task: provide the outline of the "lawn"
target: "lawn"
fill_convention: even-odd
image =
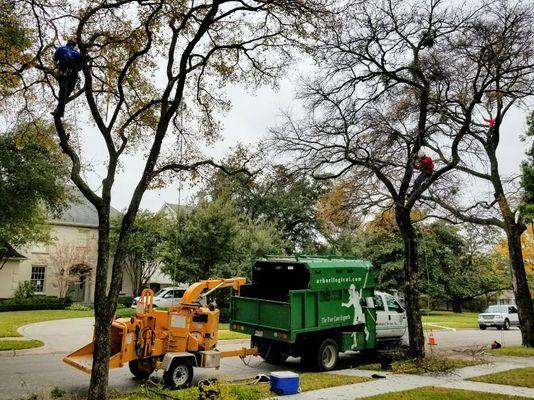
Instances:
[[[523,387],[534,388],[534,367],[530,367],[526,368],[522,368],[509,370],[502,372],[480,376],[469,379],[473,381],[515,386],[519,386]]]
[[[36,340],[0,340],[0,351],[29,349],[32,348],[41,347],[43,344],[43,342]]]
[[[250,380],[230,383],[226,382],[220,382],[216,385],[225,400],[258,400],[272,397],[273,395],[269,390],[269,384],[267,383],[252,385]],[[318,389],[359,383],[369,381],[369,378],[326,373],[302,373],[300,376],[300,384],[302,392]],[[166,399],[195,400],[199,399],[199,393],[196,387],[183,390],[169,391],[147,385],[136,392],[126,395],[122,395],[118,397],[114,397],[113,400],[162,400]]]
[[[505,347],[498,349],[492,350],[488,350],[488,354],[499,356],[503,356],[526,357],[534,357],[534,348],[529,348],[521,346],[508,346],[510,347]]]
[[[441,329],[424,323],[432,323],[446,327],[458,329],[474,329],[478,328],[477,313],[468,312],[460,313],[456,313],[444,311],[433,311],[428,315],[421,316],[424,324],[424,328],[428,330],[432,329],[436,330]]]
[[[449,389],[433,387],[422,388],[406,391],[385,394],[369,397],[365,397],[366,400],[426,400],[430,399],[435,400],[477,400],[483,398],[486,400],[513,400],[526,399],[523,397],[498,394],[486,393],[454,389]]]
[[[93,314],[92,310],[90,311],[51,310],[36,310],[34,311],[18,311],[0,312],[0,337],[17,337],[22,336],[17,332],[17,328],[27,324],[44,321],[92,316]]]

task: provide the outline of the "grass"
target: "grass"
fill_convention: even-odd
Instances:
[[[488,354],[499,356],[503,356],[526,357],[534,357],[534,348],[529,348],[521,346],[508,346],[510,347],[505,347],[498,349],[492,350],[488,350]]]
[[[0,351],[17,350],[27,349],[39,347],[43,346],[43,342],[36,340],[0,340]]]
[[[443,311],[431,311],[429,315],[422,315],[422,323],[434,323],[441,326],[459,329],[475,329],[479,328],[477,320],[478,314],[470,312],[458,313]],[[430,330],[430,329],[434,330],[443,329],[429,325],[425,325],[425,329]]]
[[[502,372],[475,377],[468,380],[488,383],[534,388],[534,367],[529,367],[527,368],[522,368],[509,370]]]
[[[0,337],[17,337],[21,336],[17,331],[18,328],[24,325],[32,323],[53,320],[75,318],[92,316],[94,312],[90,311],[51,310],[37,310],[33,311],[18,311],[0,312]]]
[[[391,372],[399,374],[413,374],[417,375],[429,373],[430,374],[435,374],[446,373],[457,369],[481,364],[481,361],[470,360],[433,356],[428,356],[423,359],[418,361],[410,360],[404,360],[394,361],[392,364]],[[361,366],[360,369],[377,370],[381,370],[380,364],[375,363]]]
[[[264,383],[253,385],[249,385],[250,381],[242,381],[232,383],[220,382],[216,385],[221,394],[221,399],[226,400],[258,400],[268,398],[273,396],[269,389],[269,383]],[[300,376],[300,384],[302,392],[318,389],[359,383],[369,381],[369,378],[353,376],[349,376],[330,373],[302,373]],[[175,391],[169,391],[158,388],[158,389],[146,386],[131,394],[114,397],[113,400],[161,400],[165,399],[196,400],[199,398],[199,392],[196,387]]]
[[[514,400],[525,399],[524,397],[503,395],[499,394],[485,393],[455,389],[449,389],[433,387],[422,388],[406,391],[391,393],[368,397],[365,397],[366,400],[425,400],[429,399],[436,400],[477,400],[481,398],[485,400]]]

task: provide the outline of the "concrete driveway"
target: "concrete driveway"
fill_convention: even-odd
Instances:
[[[10,400],[23,398],[33,393],[48,395],[54,385],[70,393],[85,393],[89,383],[89,375],[63,363],[62,358],[67,354],[88,343],[92,337],[93,318],[79,318],[37,323],[21,327],[19,332],[28,337],[42,341],[46,344],[43,348],[17,352],[2,353],[0,360],[0,400]],[[434,334],[438,344],[436,350],[462,349],[466,347],[488,345],[495,339],[505,345],[520,345],[520,331],[516,328],[509,331],[486,330],[435,331]],[[209,377],[232,380],[253,377],[259,373],[267,373],[273,370],[300,370],[299,359],[291,358],[282,366],[277,366],[266,363],[258,357],[251,357],[245,365],[239,358],[227,358],[222,360],[220,369],[195,369],[195,381]],[[127,367],[110,371],[110,390],[133,391],[143,382],[133,378]],[[340,368],[348,368],[361,365],[363,360],[356,353],[348,352],[340,356]],[[220,349],[238,348],[250,345],[248,340],[220,341]]]

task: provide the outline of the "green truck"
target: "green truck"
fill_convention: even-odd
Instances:
[[[239,294],[231,298],[231,330],[250,334],[252,345],[257,346],[260,356],[269,362],[278,363],[285,361],[289,356],[300,357],[303,364],[318,370],[331,370],[336,366],[340,352],[352,350],[370,352],[382,347],[399,344],[406,329],[406,321],[404,311],[395,298],[385,293],[375,292],[375,282],[372,264],[368,261],[350,259],[310,257],[273,258],[256,261],[252,267],[252,282],[241,287]]]

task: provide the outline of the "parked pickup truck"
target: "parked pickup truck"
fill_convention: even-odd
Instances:
[[[482,313],[478,315],[478,323],[481,330],[484,330],[488,327],[494,326],[499,330],[503,329],[508,330],[512,326],[518,326],[519,324],[518,312],[515,305],[491,305]]]
[[[257,346],[260,356],[271,363],[282,362],[290,356],[301,357],[301,362],[318,370],[331,370],[336,366],[340,352],[356,350],[364,353],[399,345],[406,329],[406,317],[403,309],[392,295],[374,291],[375,282],[372,264],[368,261],[311,257],[275,258],[256,261],[252,267],[252,283],[241,286],[239,295],[231,297],[231,330],[250,334],[252,346]]]

